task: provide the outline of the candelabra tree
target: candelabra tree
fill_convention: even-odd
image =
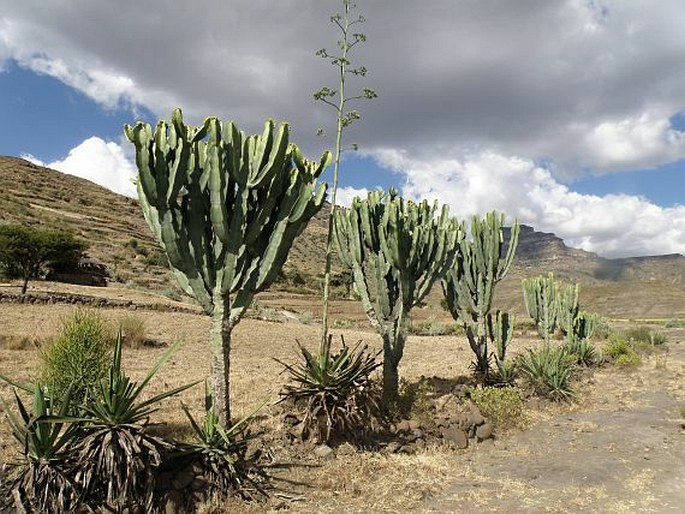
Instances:
[[[425,298],[435,281],[440,279],[453,264],[463,232],[463,227],[455,219],[450,217],[447,206],[443,206],[439,216],[437,202],[431,206],[425,200],[419,203],[404,200],[393,189],[387,193],[372,191],[366,199],[354,198],[349,210],[336,210],[334,217],[334,237],[343,264],[352,270],[355,290],[359,295],[370,323],[383,338],[383,397],[386,405],[395,400],[398,393],[398,366],[403,355],[410,310]]]
[[[195,298],[212,320],[209,340],[211,351],[211,385],[217,413],[225,426],[230,425],[230,365],[231,333],[256,294],[271,285],[285,261],[294,239],[305,227],[310,218],[322,207],[327,187],[325,182],[317,186],[317,178],[331,162],[331,153],[326,151],[319,162],[306,160],[296,145],[289,143],[289,127],[282,123],[277,131],[272,120],[267,121],[262,135],[247,136],[232,122],[222,122],[214,117],[208,117],[200,128],[185,124],[179,109],[172,113],[171,122],[159,121],[155,129],[142,122],[124,128],[125,135],[135,146],[138,171],[137,189],[145,219],[166,253],[174,275],[184,291]]]
[[[513,262],[518,243],[519,226],[516,220],[511,228],[509,241],[505,253],[503,235],[504,215],[492,212],[483,217],[473,216],[471,222],[471,239],[461,239],[457,260],[442,280],[442,287],[448,309],[454,319],[463,324],[471,348],[475,356],[473,365],[475,372],[485,380],[488,379],[490,369],[488,347],[488,316],[491,310],[496,285],[505,277]]]

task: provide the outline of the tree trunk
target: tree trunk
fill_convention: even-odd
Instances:
[[[387,407],[398,400],[399,391],[399,379],[398,366],[403,354],[405,339],[404,333],[400,330],[389,330],[382,333],[383,345],[383,402]]]
[[[468,325],[464,328],[472,350],[475,355],[474,368],[475,373],[486,382],[489,374],[489,363],[488,354],[487,335],[483,333],[474,333],[473,327]]]
[[[228,299],[224,298],[216,298],[214,305],[214,310],[212,316],[210,335],[211,363],[211,387],[214,405],[222,426],[228,427],[231,421],[230,404],[230,357],[232,325],[230,321],[230,309]]]
[[[25,277],[24,277],[21,291],[21,295],[25,295],[27,291],[27,286],[29,281],[29,277],[27,276]]]

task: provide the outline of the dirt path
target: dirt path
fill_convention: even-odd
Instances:
[[[651,356],[636,370],[627,372],[606,370],[598,372],[590,389],[575,412],[559,414],[538,423],[524,432],[497,442],[492,448],[474,452],[469,463],[442,495],[428,500],[423,509],[427,512],[506,512],[529,513],[547,512],[666,513],[685,512],[685,419],[681,418],[680,408],[685,406],[685,343],[682,332],[672,332],[668,354]]]

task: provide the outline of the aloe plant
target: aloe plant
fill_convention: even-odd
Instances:
[[[289,373],[291,381],[281,393],[283,400],[290,399],[296,403],[305,401],[305,416],[303,422],[306,435],[313,432],[315,438],[318,442],[327,443],[333,436],[352,439],[363,435],[372,423],[379,409],[375,390],[371,381],[371,375],[381,364],[375,360],[378,354],[371,354],[366,346],[360,341],[352,348],[348,347],[341,335],[342,345],[338,352],[331,352],[331,338],[329,334],[329,340],[318,353],[314,354],[298,343],[302,359],[298,364],[290,365],[281,362]]]
[[[403,354],[411,309],[422,301],[431,289],[436,280],[440,279],[453,264],[463,235],[463,226],[449,216],[448,206],[443,206],[438,216],[438,204],[429,205],[426,200],[418,203],[403,200],[394,189],[386,193],[375,191],[369,193],[366,199],[354,198],[348,211],[336,211],[334,222],[335,241],[343,264],[353,272],[354,285],[370,322],[383,339],[383,392],[385,404],[397,399],[399,379],[398,367]]]
[[[322,207],[326,192],[326,183],[317,186],[317,178],[331,162],[331,152],[325,152],[319,162],[307,161],[295,144],[289,143],[289,126],[283,123],[276,131],[273,120],[267,121],[262,135],[247,136],[232,122],[223,123],[215,117],[207,118],[201,128],[184,124],[181,112],[178,108],[172,113],[171,122],[160,121],[154,131],[150,125],[139,122],[134,126],[125,125],[125,134],[135,146],[139,173],[137,186],[140,202],[146,221],[164,249],[175,276],[184,291],[195,298],[212,320],[210,334],[212,391],[218,414],[224,426],[230,425],[230,367],[231,333],[257,293],[265,289],[276,279],[296,236],[300,234],[311,217]]]
[[[82,489],[75,479],[75,464],[72,449],[82,433],[80,426],[68,418],[71,405],[71,391],[68,390],[61,395],[62,402],[57,403],[49,388],[37,381],[32,387],[21,387],[32,392],[33,401],[31,405],[26,406],[14,389],[14,396],[18,414],[14,413],[1,395],[0,402],[10,426],[12,435],[21,448],[22,460],[19,466],[17,475],[10,481],[9,486],[17,512],[46,512],[65,513],[75,511],[82,497]]]
[[[82,419],[85,433],[78,443],[78,459],[79,471],[77,478],[93,502],[100,503],[114,509],[122,509],[137,504],[144,506],[149,513],[152,509],[155,479],[154,470],[162,463],[162,453],[171,446],[163,440],[150,434],[146,427],[147,421],[160,401],[192,387],[196,382],[171,389],[146,399],[142,399],[142,394],[151,380],[159,370],[180,347],[181,341],[174,344],[163,354],[140,383],[132,381],[121,368],[122,340],[120,333],[116,341],[108,376],[98,384],[97,401],[82,406]]]

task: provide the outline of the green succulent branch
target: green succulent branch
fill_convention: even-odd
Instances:
[[[337,13],[329,19],[336,26],[340,33],[340,38],[337,43],[339,52],[333,54],[324,48],[317,51],[316,55],[327,60],[338,69],[339,81],[338,90],[325,85],[313,94],[314,99],[327,105],[335,110],[337,122],[331,204],[326,245],[326,258],[324,282],[322,326],[322,336],[321,340],[322,350],[328,341],[328,308],[330,289],[333,231],[333,217],[336,205],[340,158],[342,150],[342,138],[344,130],[362,117],[357,110],[347,108],[350,103],[361,100],[371,100],[377,97],[377,93],[373,89],[363,88],[360,93],[352,96],[346,96],[346,78],[351,75],[363,77],[368,73],[366,67],[362,66],[354,67],[349,58],[350,51],[357,45],[366,41],[366,34],[354,32],[354,27],[365,22],[365,18],[361,15],[355,18],[351,17],[351,12],[357,6],[349,0],[343,0],[343,13]],[[323,130],[319,128],[318,135],[324,135]],[[356,145],[351,146],[356,150]]]

